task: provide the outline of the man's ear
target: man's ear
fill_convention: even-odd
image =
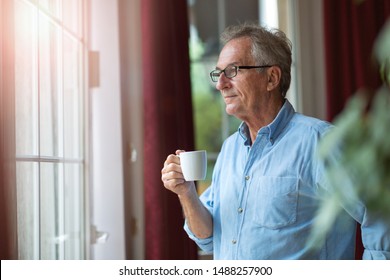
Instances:
[[[280,67],[276,66],[271,66],[267,71],[268,79],[267,90],[270,91],[271,91],[278,87],[279,84],[281,79],[281,71]]]

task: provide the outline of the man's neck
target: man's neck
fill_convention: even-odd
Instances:
[[[275,119],[278,114],[284,103],[285,99],[280,100],[280,99],[274,101],[270,103],[269,106],[268,106],[262,108],[266,108],[266,111],[260,110],[262,111],[258,113],[260,114],[249,120],[245,121],[249,129],[252,144],[255,141],[259,130],[263,127],[267,126],[268,125]]]

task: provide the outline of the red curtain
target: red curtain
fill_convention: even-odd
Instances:
[[[376,89],[381,83],[378,70],[375,66],[372,56],[372,48],[376,37],[390,15],[390,1],[386,0],[365,0],[361,1],[351,0],[324,0],[324,19],[325,47],[327,98],[327,118],[331,121],[341,112],[348,98],[361,88]],[[361,259],[363,248],[361,241],[360,227],[358,226],[356,258]]]
[[[359,89],[364,87],[374,89],[380,85],[380,81],[378,71],[375,67],[371,56],[373,44],[377,35],[390,14],[390,1],[386,0],[365,0],[361,1],[353,0],[324,0],[325,51],[326,59],[327,108],[327,116],[329,120],[333,120],[336,115],[340,113],[349,97]]]
[[[177,149],[193,150],[194,144],[189,55],[188,41],[189,37],[189,29],[186,0],[143,0],[141,5],[142,21],[142,40],[144,115],[144,180],[146,226],[145,231],[146,245],[146,259],[197,259],[197,249],[195,243],[189,239],[183,229],[183,216],[181,207],[176,195],[165,189],[161,181],[161,170],[166,157]]]

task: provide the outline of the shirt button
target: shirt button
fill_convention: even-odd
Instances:
[[[232,244],[236,244],[238,242],[234,239],[230,242],[232,242]]]
[[[247,175],[246,177],[245,175],[245,180],[249,180],[250,178],[251,177]]]
[[[238,207],[238,213],[242,213],[243,211],[244,210],[240,207],[239,209]]]

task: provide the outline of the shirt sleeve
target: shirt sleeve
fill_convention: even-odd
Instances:
[[[320,160],[317,166],[317,178],[319,185],[325,189],[331,196],[334,195],[338,198],[341,206],[351,217],[361,225],[362,242],[364,247],[363,259],[375,259],[390,260],[390,220],[382,213],[376,213],[367,206],[357,192],[352,180],[346,172],[342,177],[337,178],[337,181],[333,181],[326,175],[327,169],[325,168],[335,168],[344,169],[341,163],[337,160],[340,154],[340,150],[339,150],[327,156],[327,162]]]
[[[214,252],[213,251],[213,238],[212,236],[204,239],[197,238],[188,227],[187,222],[185,222],[184,227],[184,229],[187,233],[190,239],[192,239],[199,247],[199,248],[208,253]]]
[[[390,228],[389,224],[382,220],[378,218],[372,217],[369,213],[364,217],[361,229],[362,231],[362,239],[364,247],[363,259],[368,260],[390,260]]]
[[[355,191],[350,184],[346,184],[341,200],[342,206],[348,214],[356,220],[361,226],[361,233],[364,250],[362,258],[366,260],[370,259],[372,260],[376,259],[381,260],[390,260],[390,221],[384,217],[383,213],[376,213],[367,207],[357,195]]]
[[[199,248],[208,253],[213,252],[213,236],[203,239],[196,237],[192,232],[188,226],[187,221],[185,221],[184,225],[184,229],[187,233],[189,237],[190,238],[194,241],[195,241]],[[201,201],[208,211],[212,214],[213,205],[212,194],[212,187],[210,187],[204,191],[200,197]]]

